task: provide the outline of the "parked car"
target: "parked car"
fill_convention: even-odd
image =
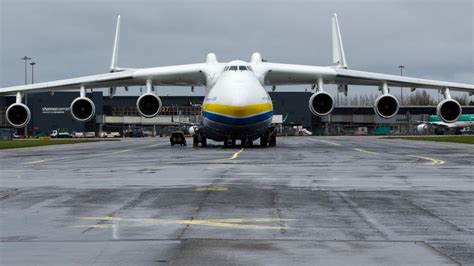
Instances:
[[[95,138],[96,137],[96,133],[94,132],[85,132],[85,137],[88,138]]]
[[[56,130],[52,130],[51,134],[50,135],[51,138],[72,138],[72,136],[69,132],[65,131]]]
[[[73,132],[72,136],[75,138],[84,138],[84,132]]]
[[[120,133],[118,132],[114,132],[108,131],[106,132],[102,132],[100,136],[102,138],[116,138],[121,137]]]
[[[35,139],[36,138],[48,137],[49,135],[47,131],[38,131],[40,132],[36,132],[34,135]]]
[[[181,131],[175,131],[171,133],[170,140],[171,146],[174,146],[175,144],[179,144],[182,146],[186,146],[186,141],[184,133]]]
[[[144,131],[140,131],[136,130],[134,131],[130,131],[125,134],[126,137],[145,137],[144,133],[142,132]]]

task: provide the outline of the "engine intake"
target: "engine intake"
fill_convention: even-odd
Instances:
[[[154,117],[159,114],[160,110],[161,112],[162,103],[161,99],[156,95],[151,93],[146,93],[148,94],[144,94],[138,98],[137,103],[136,102],[137,109],[141,116],[148,118],[150,118]]]
[[[91,99],[90,99],[86,97],[78,97],[71,103],[70,107],[70,111],[73,118],[78,121],[82,122],[86,122],[91,120],[95,114],[95,106]]]
[[[31,114],[30,109],[24,104],[20,103],[16,103],[9,106],[6,111],[6,118],[9,124],[16,128],[21,128],[26,126],[30,120],[31,118]]]
[[[319,116],[323,116],[327,115],[333,111],[334,107],[334,101],[332,97],[329,93],[323,92],[319,92],[312,95],[309,100],[309,106],[310,110],[314,115]]]
[[[374,107],[374,111],[381,117],[387,119],[394,117],[398,112],[399,110],[399,103],[397,99],[392,95],[388,94],[385,94],[380,96],[375,100]]]
[[[438,104],[437,109],[437,113],[438,115],[441,119],[442,120],[447,123],[452,123],[458,120],[462,112],[462,108],[460,104],[455,100],[451,99],[445,99]]]

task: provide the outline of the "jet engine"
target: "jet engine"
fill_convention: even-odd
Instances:
[[[191,135],[193,135],[197,133],[198,129],[198,127],[196,126],[192,126],[188,128],[188,133]]]
[[[437,113],[440,118],[445,122],[448,123],[452,123],[458,120],[462,112],[462,110],[461,106],[456,100],[450,99],[445,99],[438,104],[437,109]]]
[[[14,103],[7,108],[6,113],[6,118],[9,124],[16,128],[21,128],[26,126],[30,120],[31,118],[31,114],[30,110],[25,104],[21,103]]]
[[[141,116],[148,118],[150,118],[154,117],[159,114],[160,110],[161,112],[162,103],[161,99],[156,95],[152,93],[146,93],[139,97],[136,104],[138,112],[139,112]]]
[[[79,97],[74,100],[73,101],[70,106],[70,111],[73,118],[78,121],[82,122],[86,122],[91,120],[95,114],[95,106],[91,99],[90,99],[86,97]]]
[[[428,132],[428,124],[421,124],[417,126],[416,129],[418,134],[427,134]]]
[[[310,110],[314,115],[319,116],[323,116],[327,115],[333,111],[334,107],[334,101],[332,97],[329,93],[325,92],[317,92],[312,95],[309,100],[309,106]]]
[[[387,119],[391,118],[397,114],[399,109],[399,105],[398,101],[393,95],[387,94],[383,94],[376,99],[374,105],[374,110],[376,114],[383,118]]]

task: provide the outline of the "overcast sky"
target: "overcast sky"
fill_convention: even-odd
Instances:
[[[227,61],[235,59],[249,60],[253,52],[260,52],[266,60],[276,62],[317,65],[330,65],[332,60],[331,41],[331,17],[334,12],[338,13],[349,68],[391,74],[399,74],[398,64],[407,65],[404,74],[410,76],[474,84],[474,21],[474,0],[435,0],[377,1],[373,0],[283,1],[229,1],[225,0],[205,1],[174,1],[44,0],[40,1],[0,0],[0,87],[24,84],[24,66],[21,57],[25,55],[31,56],[37,64],[35,68],[35,81],[40,82],[107,72],[110,62],[117,14],[122,15],[122,22],[119,65],[123,67],[146,67],[203,62],[208,52],[216,53],[219,61]]]

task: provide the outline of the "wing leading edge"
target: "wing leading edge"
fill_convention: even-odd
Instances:
[[[188,65],[181,65],[160,67],[129,70],[81,77],[41,83],[1,88],[0,95],[13,94],[17,92],[43,92],[61,90],[78,90],[82,85],[86,88],[105,88],[114,87],[137,86],[145,85],[147,80],[152,80],[154,85],[195,86],[206,85],[206,64],[190,64]]]
[[[262,62],[256,68],[262,72],[264,77],[264,85],[282,85],[315,84],[322,78],[325,84],[357,85],[374,86],[381,86],[385,83],[390,86],[416,88],[439,89],[449,88],[451,90],[468,92],[474,94],[474,85],[425,79],[377,73],[330,67],[323,67],[304,65],[281,64],[275,63],[268,63]]]

